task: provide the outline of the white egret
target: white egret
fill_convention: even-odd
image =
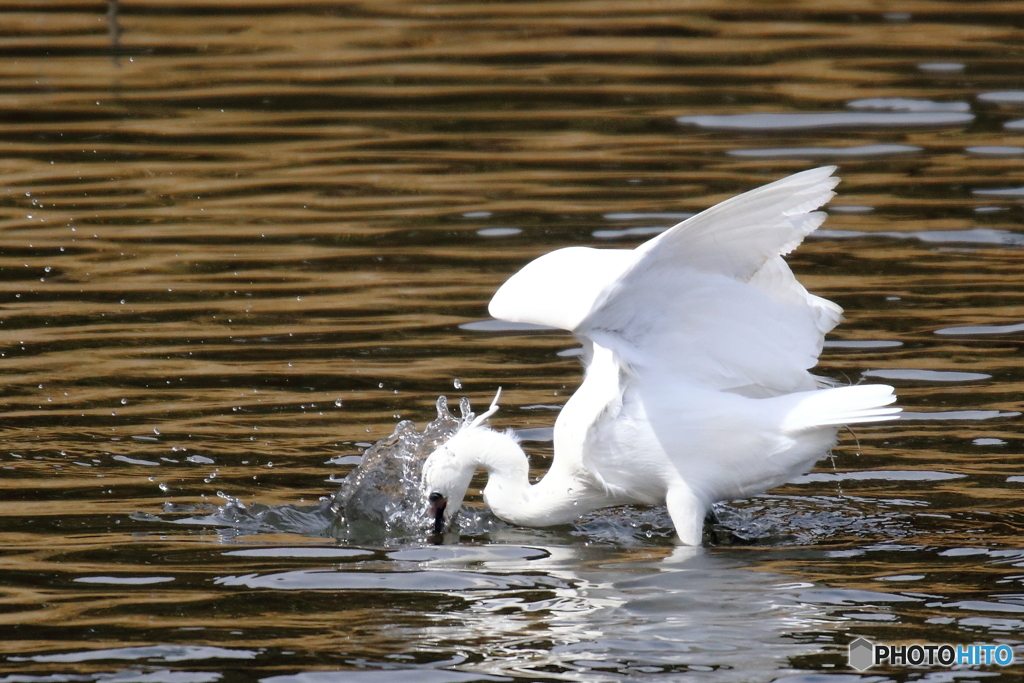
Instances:
[[[823,222],[826,214],[816,210],[834,197],[835,166],[804,171],[727,200],[692,217],[634,249],[563,248],[539,257],[510,278],[495,294],[488,309],[495,318],[552,326],[571,331],[583,345],[584,382],[562,408],[554,427],[554,460],[544,478],[530,485],[528,459],[512,433],[492,430],[483,425],[498,403],[433,452],[423,466],[423,483],[438,533],[458,511],[476,469],[488,471],[483,500],[498,517],[512,524],[541,527],[568,523],[597,508],[626,504],[666,504],[680,541],[699,546],[706,513],[715,501],[745,498],[778,486],[809,470],[835,444],[839,426],[897,419],[893,387],[882,385],[837,386],[808,372],[817,362],[825,334],[841,320],[841,307],[807,292],[782,258]]]

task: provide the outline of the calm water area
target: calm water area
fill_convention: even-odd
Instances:
[[[534,0],[525,2],[254,0],[9,0],[0,14],[0,683],[65,683],[604,681],[946,682],[1011,678],[1024,660],[1024,408],[1024,3],[997,1]],[[369,447],[409,419],[423,429],[440,394],[482,408],[503,387],[496,427],[520,429],[538,475],[551,463],[550,427],[582,375],[570,334],[490,320],[485,306],[496,287],[531,258],[564,245],[631,247],[717,201],[806,168],[835,163],[843,179],[825,225],[788,259],[802,283],[846,308],[846,321],[830,335],[817,372],[842,382],[882,381],[895,385],[906,420],[843,432],[832,457],[798,480],[753,499],[723,504],[704,549],[677,547],[665,509],[621,508],[592,514],[573,526],[525,530],[488,517],[474,488],[475,524],[435,546],[424,536],[347,537],[323,503]],[[860,635],[877,643],[1008,644],[1016,654],[1014,666],[878,666],[860,674],[847,665],[847,644]]]

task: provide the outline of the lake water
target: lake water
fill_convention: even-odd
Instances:
[[[0,683],[271,681],[275,683],[541,681],[971,681],[1003,671],[995,667],[877,667],[859,675],[847,666],[846,645],[859,635],[880,643],[1010,644],[1024,658],[1024,465],[1021,430],[1024,210],[1024,7],[1014,2],[893,1],[495,2],[486,3],[126,0],[110,15],[101,2],[27,0],[0,7]],[[790,485],[719,509],[722,524],[704,549],[678,548],[663,509],[618,509],[594,514],[572,527],[537,530],[510,527],[480,513],[473,531],[437,547],[417,538],[338,541],[322,503],[366,449],[406,418],[424,426],[441,394],[483,405],[503,386],[496,426],[524,429],[538,474],[550,463],[549,427],[581,377],[569,334],[496,324],[485,307],[497,285],[532,257],[566,245],[629,247],[716,201],[805,168],[838,163],[842,179],[827,224],[789,259],[808,288],[845,306],[848,320],[830,336],[818,370],[843,382],[885,381],[896,385],[907,420],[845,433],[832,459]]]

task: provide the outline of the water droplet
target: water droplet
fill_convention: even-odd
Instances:
[[[334,405],[337,407],[341,407],[342,405],[342,399],[339,398],[334,401]]]
[[[463,388],[461,381],[457,378],[454,381],[454,388],[460,390]]]
[[[128,403],[128,399],[127,398],[123,398],[119,401],[122,405],[126,405]]]
[[[158,487],[161,491],[165,493],[169,492],[171,487],[165,482],[161,482],[158,486]]]

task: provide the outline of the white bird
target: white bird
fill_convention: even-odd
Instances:
[[[837,386],[808,372],[817,362],[825,334],[841,320],[841,307],[807,292],[782,258],[823,222],[827,214],[816,210],[835,196],[835,166],[805,171],[726,200],[692,217],[634,249],[563,248],[539,257],[510,278],[493,296],[488,311],[498,319],[551,326],[571,331],[584,346],[585,379],[561,410],[554,427],[554,460],[542,480],[530,485],[528,459],[512,433],[491,430],[482,424],[497,408],[497,396],[490,409],[434,451],[423,465],[423,484],[438,534],[459,510],[474,472],[480,467],[488,472],[483,498],[497,517],[516,525],[538,527],[565,524],[594,509],[625,504],[666,505],[680,541],[699,546],[705,517],[714,502],[745,498],[778,486],[809,470],[835,444],[838,426],[898,419],[892,387],[883,385]]]

